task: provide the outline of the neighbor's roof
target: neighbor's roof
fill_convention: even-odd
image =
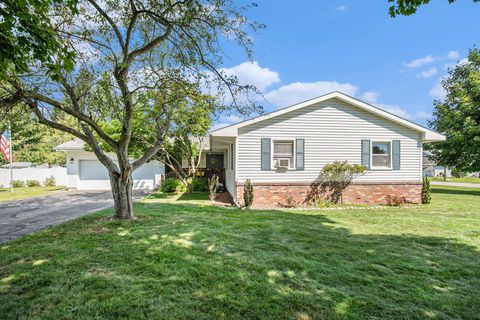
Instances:
[[[54,147],[53,149],[56,151],[60,151],[79,150],[84,150],[85,143],[83,140],[76,138],[75,139],[64,143]]]
[[[415,123],[384,110],[347,95],[340,92],[337,91],[309,100],[263,115],[219,129],[212,131],[210,135],[218,137],[234,137],[238,136],[238,129],[248,125],[256,123],[284,114],[331,99],[335,98],[354,106],[382,117],[419,132],[422,133],[423,141],[442,141],[446,139],[445,135],[440,134]]]

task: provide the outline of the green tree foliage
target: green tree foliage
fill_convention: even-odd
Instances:
[[[216,109],[213,97],[200,94],[190,99],[185,99],[178,107],[174,114],[172,114],[172,121],[176,124],[170,128],[168,135],[169,139],[165,141],[162,148],[158,154],[157,158],[168,166],[179,178],[187,188],[189,193],[193,192],[193,183],[199,169],[202,156],[207,137],[206,136],[211,125],[214,112]],[[183,161],[186,161],[186,166],[183,165]]]
[[[359,164],[351,164],[346,161],[335,161],[324,166],[321,171],[317,181],[310,186],[306,201],[315,205],[316,205],[320,199],[326,198],[330,201],[336,204],[342,201],[342,196],[343,192],[353,180],[356,177],[364,173],[366,168]]]
[[[449,76],[443,80],[443,86],[446,92],[446,96],[444,100],[435,102],[434,117],[429,124],[432,128],[446,136],[448,140],[433,144],[432,145],[434,156],[442,165],[453,167],[460,171],[467,172],[473,172],[480,171],[480,53],[478,49],[470,50],[466,63],[459,64],[449,71]]]
[[[389,8],[389,13],[391,17],[395,17],[398,15],[403,15],[407,16],[415,14],[420,6],[430,3],[430,0],[388,0],[389,3],[394,3]],[[450,5],[457,0],[447,0]],[[480,0],[473,0],[473,2],[479,2]]]
[[[13,150],[13,161],[20,162],[31,162],[38,165],[42,164],[55,165],[61,165],[65,164],[65,154],[53,150],[54,147],[72,139],[71,135],[53,129],[38,122],[33,114],[20,109],[25,107],[19,107],[13,112],[9,113],[9,118],[12,132]],[[0,131],[3,132],[7,129],[8,125],[5,117],[1,117],[3,118],[0,122]],[[0,163],[5,163],[3,157],[0,157]]]
[[[55,17],[51,15],[52,8],[60,13],[61,11],[66,10],[73,14],[77,13],[77,0],[3,0],[0,6],[0,73],[8,71],[26,71],[31,60],[37,60],[45,64],[52,74],[58,76],[60,71],[59,64],[61,64],[69,71],[73,70],[74,60],[74,51],[65,46],[57,35],[54,30],[54,24],[52,21]]]

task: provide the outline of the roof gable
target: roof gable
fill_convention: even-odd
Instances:
[[[419,132],[422,133],[422,137],[423,141],[441,141],[445,140],[445,136],[417,124],[401,117],[352,97],[340,92],[334,92],[309,100],[263,115],[219,129],[212,131],[210,135],[215,136],[235,137],[238,136],[238,129],[249,125],[255,123],[259,122],[300,109],[325,101],[331,99],[338,99],[344,102],[401,125]]]

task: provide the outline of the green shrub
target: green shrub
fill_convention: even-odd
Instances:
[[[350,184],[354,178],[364,173],[365,169],[361,164],[351,164],[346,161],[335,161],[332,163],[327,164],[323,167],[320,175],[321,179],[321,193],[328,194],[329,199],[336,204],[343,202],[342,196],[344,191]]]
[[[29,187],[40,187],[41,185],[41,183],[37,180],[27,180],[26,184],[28,188]]]
[[[43,183],[44,186],[48,187],[52,187],[56,186],[56,181],[55,177],[51,176],[51,177],[45,179]]]
[[[203,179],[199,178],[194,178],[192,181],[193,191],[198,192],[205,192],[209,191],[208,183]]]
[[[25,186],[25,182],[21,180],[13,180],[13,187],[16,188],[23,187]]]
[[[172,178],[167,178],[163,183],[161,187],[161,191],[165,193],[175,193],[186,192],[187,190],[186,186],[178,179]]]
[[[427,177],[424,177],[423,181],[422,192],[421,196],[422,204],[429,204],[431,201],[431,192],[430,183]]]
[[[464,172],[456,168],[453,168],[451,172],[452,176],[456,178],[461,178],[466,177],[467,174]]]
[[[254,195],[253,184],[252,184],[250,179],[247,179],[244,186],[244,202],[246,207],[248,208],[252,206],[254,198]]]
[[[328,198],[317,198],[316,201],[312,201],[308,204],[316,208],[327,208],[332,207],[336,205],[333,201]]]

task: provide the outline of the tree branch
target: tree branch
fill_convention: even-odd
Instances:
[[[108,22],[111,26],[114,31],[122,49],[123,50],[125,50],[125,44],[123,40],[122,36],[118,27],[110,16],[97,4],[95,0],[88,0],[95,8]]]

